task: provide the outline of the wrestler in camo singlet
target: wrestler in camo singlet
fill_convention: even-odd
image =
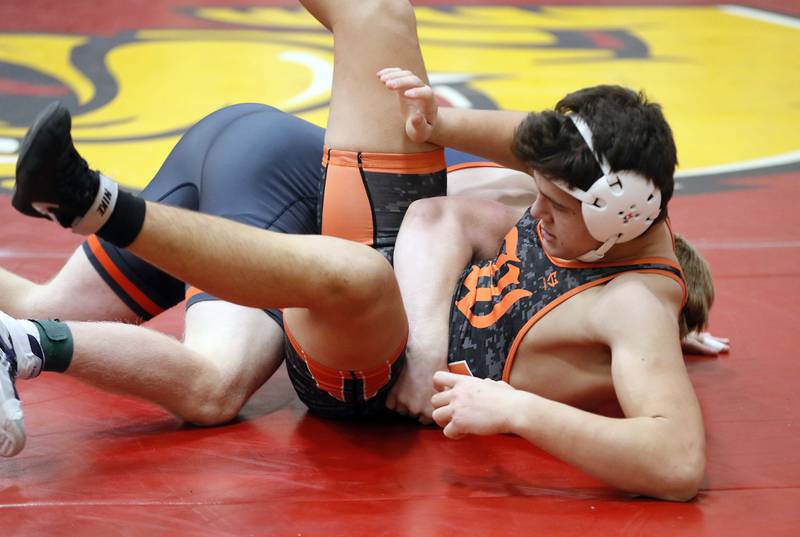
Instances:
[[[611,263],[607,264],[570,262],[551,259],[543,250],[537,221],[528,210],[506,236],[497,257],[471,266],[464,271],[457,285],[450,317],[448,356],[448,367],[452,372],[471,375],[476,377],[508,381],[517,347],[530,328],[549,311],[568,298],[584,290],[607,282],[621,274],[634,271],[660,274],[675,280],[685,289],[682,272],[678,264],[665,258],[644,259],[632,264]]]

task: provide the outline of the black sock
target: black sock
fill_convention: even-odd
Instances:
[[[31,320],[36,326],[40,335],[39,342],[44,358],[43,371],[65,372],[68,368],[71,362],[73,354],[73,340],[71,332],[69,328],[65,323],[55,320]]]
[[[113,211],[108,220],[97,232],[98,236],[120,248],[125,248],[133,242],[140,232],[144,223],[146,207],[145,200],[125,191],[120,190]]]

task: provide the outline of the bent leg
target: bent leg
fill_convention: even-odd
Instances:
[[[223,423],[235,417],[253,393],[261,387],[275,372],[283,360],[284,346],[284,336],[282,326],[261,309],[249,308],[221,301],[205,301],[193,305],[187,310],[184,345],[204,360],[208,374],[197,379],[191,392],[195,402],[189,401],[188,407],[195,408],[193,422],[201,424],[214,424]]]
[[[290,236],[255,229],[233,222],[135,198],[116,189],[108,179],[86,169],[72,148],[69,113],[57,107],[48,108],[27,137],[26,155],[21,155],[14,206],[34,215],[33,203],[56,201],[57,220],[64,225],[77,225],[84,230],[97,229],[106,237],[176,278],[232,302],[255,307],[295,307],[292,328],[306,350],[324,362],[353,369],[368,369],[392,358],[387,356],[404,342],[407,328],[399,292],[391,267],[379,253],[364,245],[330,237]],[[338,10],[337,22],[331,25],[337,40],[342,27],[351,35],[345,38],[346,47],[337,46],[337,63],[344,57],[354,69],[368,69],[373,88],[385,96],[384,107],[368,112],[382,117],[394,98],[374,80],[374,72],[399,54],[393,47],[406,43],[399,34],[411,36],[418,57],[412,12],[406,2],[369,2],[366,9],[361,2],[327,2],[329,8]],[[362,133],[351,141],[355,144],[376,142],[375,150],[407,151],[428,149],[408,145],[398,117],[395,129],[381,119],[366,120],[363,131],[355,124],[363,115],[364,101],[355,108],[350,107],[359,117],[340,117],[336,123],[355,122],[343,132]],[[77,166],[59,165],[55,172],[44,165],[45,156],[58,154],[63,161]],[[50,188],[54,173],[63,184],[67,195]],[[375,38],[370,47],[362,47],[356,36]],[[336,137],[346,147],[349,140]]]
[[[156,403],[185,420],[206,425],[223,423],[235,417],[250,395],[270,377],[281,362],[283,346],[283,334],[279,326],[262,311],[217,301],[198,303],[188,310],[185,343],[151,329],[118,323],[98,323],[68,322],[74,341],[73,360],[67,374],[105,390],[137,397]]]
[[[363,335],[384,320],[405,327],[405,314],[386,306],[385,301],[400,301],[399,292],[390,266],[381,255],[368,247],[338,238],[307,235],[290,235],[261,230],[223,219],[148,202],[145,223],[139,235],[129,247],[132,252],[159,266],[167,272],[227,301],[257,308],[303,308],[309,311],[304,321],[318,328],[319,338],[309,338],[309,351],[317,354],[322,350],[333,361],[351,359],[356,367],[369,367],[369,354],[379,354],[382,349],[395,348],[405,334],[375,337],[373,341]],[[333,349],[321,341],[339,341]]]
[[[405,0],[374,0],[367,2],[356,0],[301,0],[302,5],[334,34],[334,68],[329,120],[325,138],[326,145],[335,149],[368,152],[407,153],[430,151],[437,148],[429,144],[416,144],[405,136],[404,125],[395,96],[385,88],[375,74],[384,67],[397,66],[410,70],[427,80],[416,31],[416,19],[411,5]]]
[[[408,364],[387,400],[387,406],[401,413],[419,417],[423,421],[430,421],[432,410],[430,399],[434,392],[432,378],[434,371],[445,369],[448,352],[449,319],[454,289],[461,274],[473,259],[490,257],[496,254],[504,236],[518,219],[517,211],[497,202],[463,198],[436,198],[416,201],[409,210],[403,223],[396,247],[395,270],[409,319]]]
[[[78,248],[54,278],[43,284],[38,284],[0,268],[0,309],[14,317],[23,318],[54,318],[84,320],[114,320],[132,323],[141,321],[141,317],[123,302],[103,280],[90,263],[82,248]]]

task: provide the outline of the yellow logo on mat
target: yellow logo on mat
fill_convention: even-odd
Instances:
[[[490,7],[417,8],[419,31],[427,64],[441,99],[457,106],[535,110],[552,107],[563,95],[578,88],[607,82],[642,89],[662,106],[675,131],[683,176],[727,172],[748,167],[754,170],[800,162],[800,107],[796,106],[800,76],[800,47],[800,21],[744,7],[574,7],[544,8]],[[184,130],[218,107],[240,102],[265,102],[322,125],[326,120],[332,62],[331,38],[302,10],[282,8],[196,8],[193,15],[220,29],[196,30],[147,30],[110,37],[17,33],[0,33],[0,186],[10,188],[20,139],[38,111],[49,101],[59,98],[75,112],[73,136],[92,166],[138,189],[148,182]]]

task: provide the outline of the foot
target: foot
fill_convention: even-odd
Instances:
[[[110,215],[117,198],[117,184],[90,168],[74,147],[71,135],[71,116],[66,108],[57,102],[51,104],[38,116],[22,142],[16,169],[16,183],[12,203],[17,210],[29,216],[50,218],[82,234],[94,233],[103,225]]]
[[[25,444],[26,438],[21,404],[15,386],[16,377],[28,378],[39,374],[43,361],[32,352],[30,337],[18,321],[0,311],[0,456],[9,457],[14,456],[22,450]]]

